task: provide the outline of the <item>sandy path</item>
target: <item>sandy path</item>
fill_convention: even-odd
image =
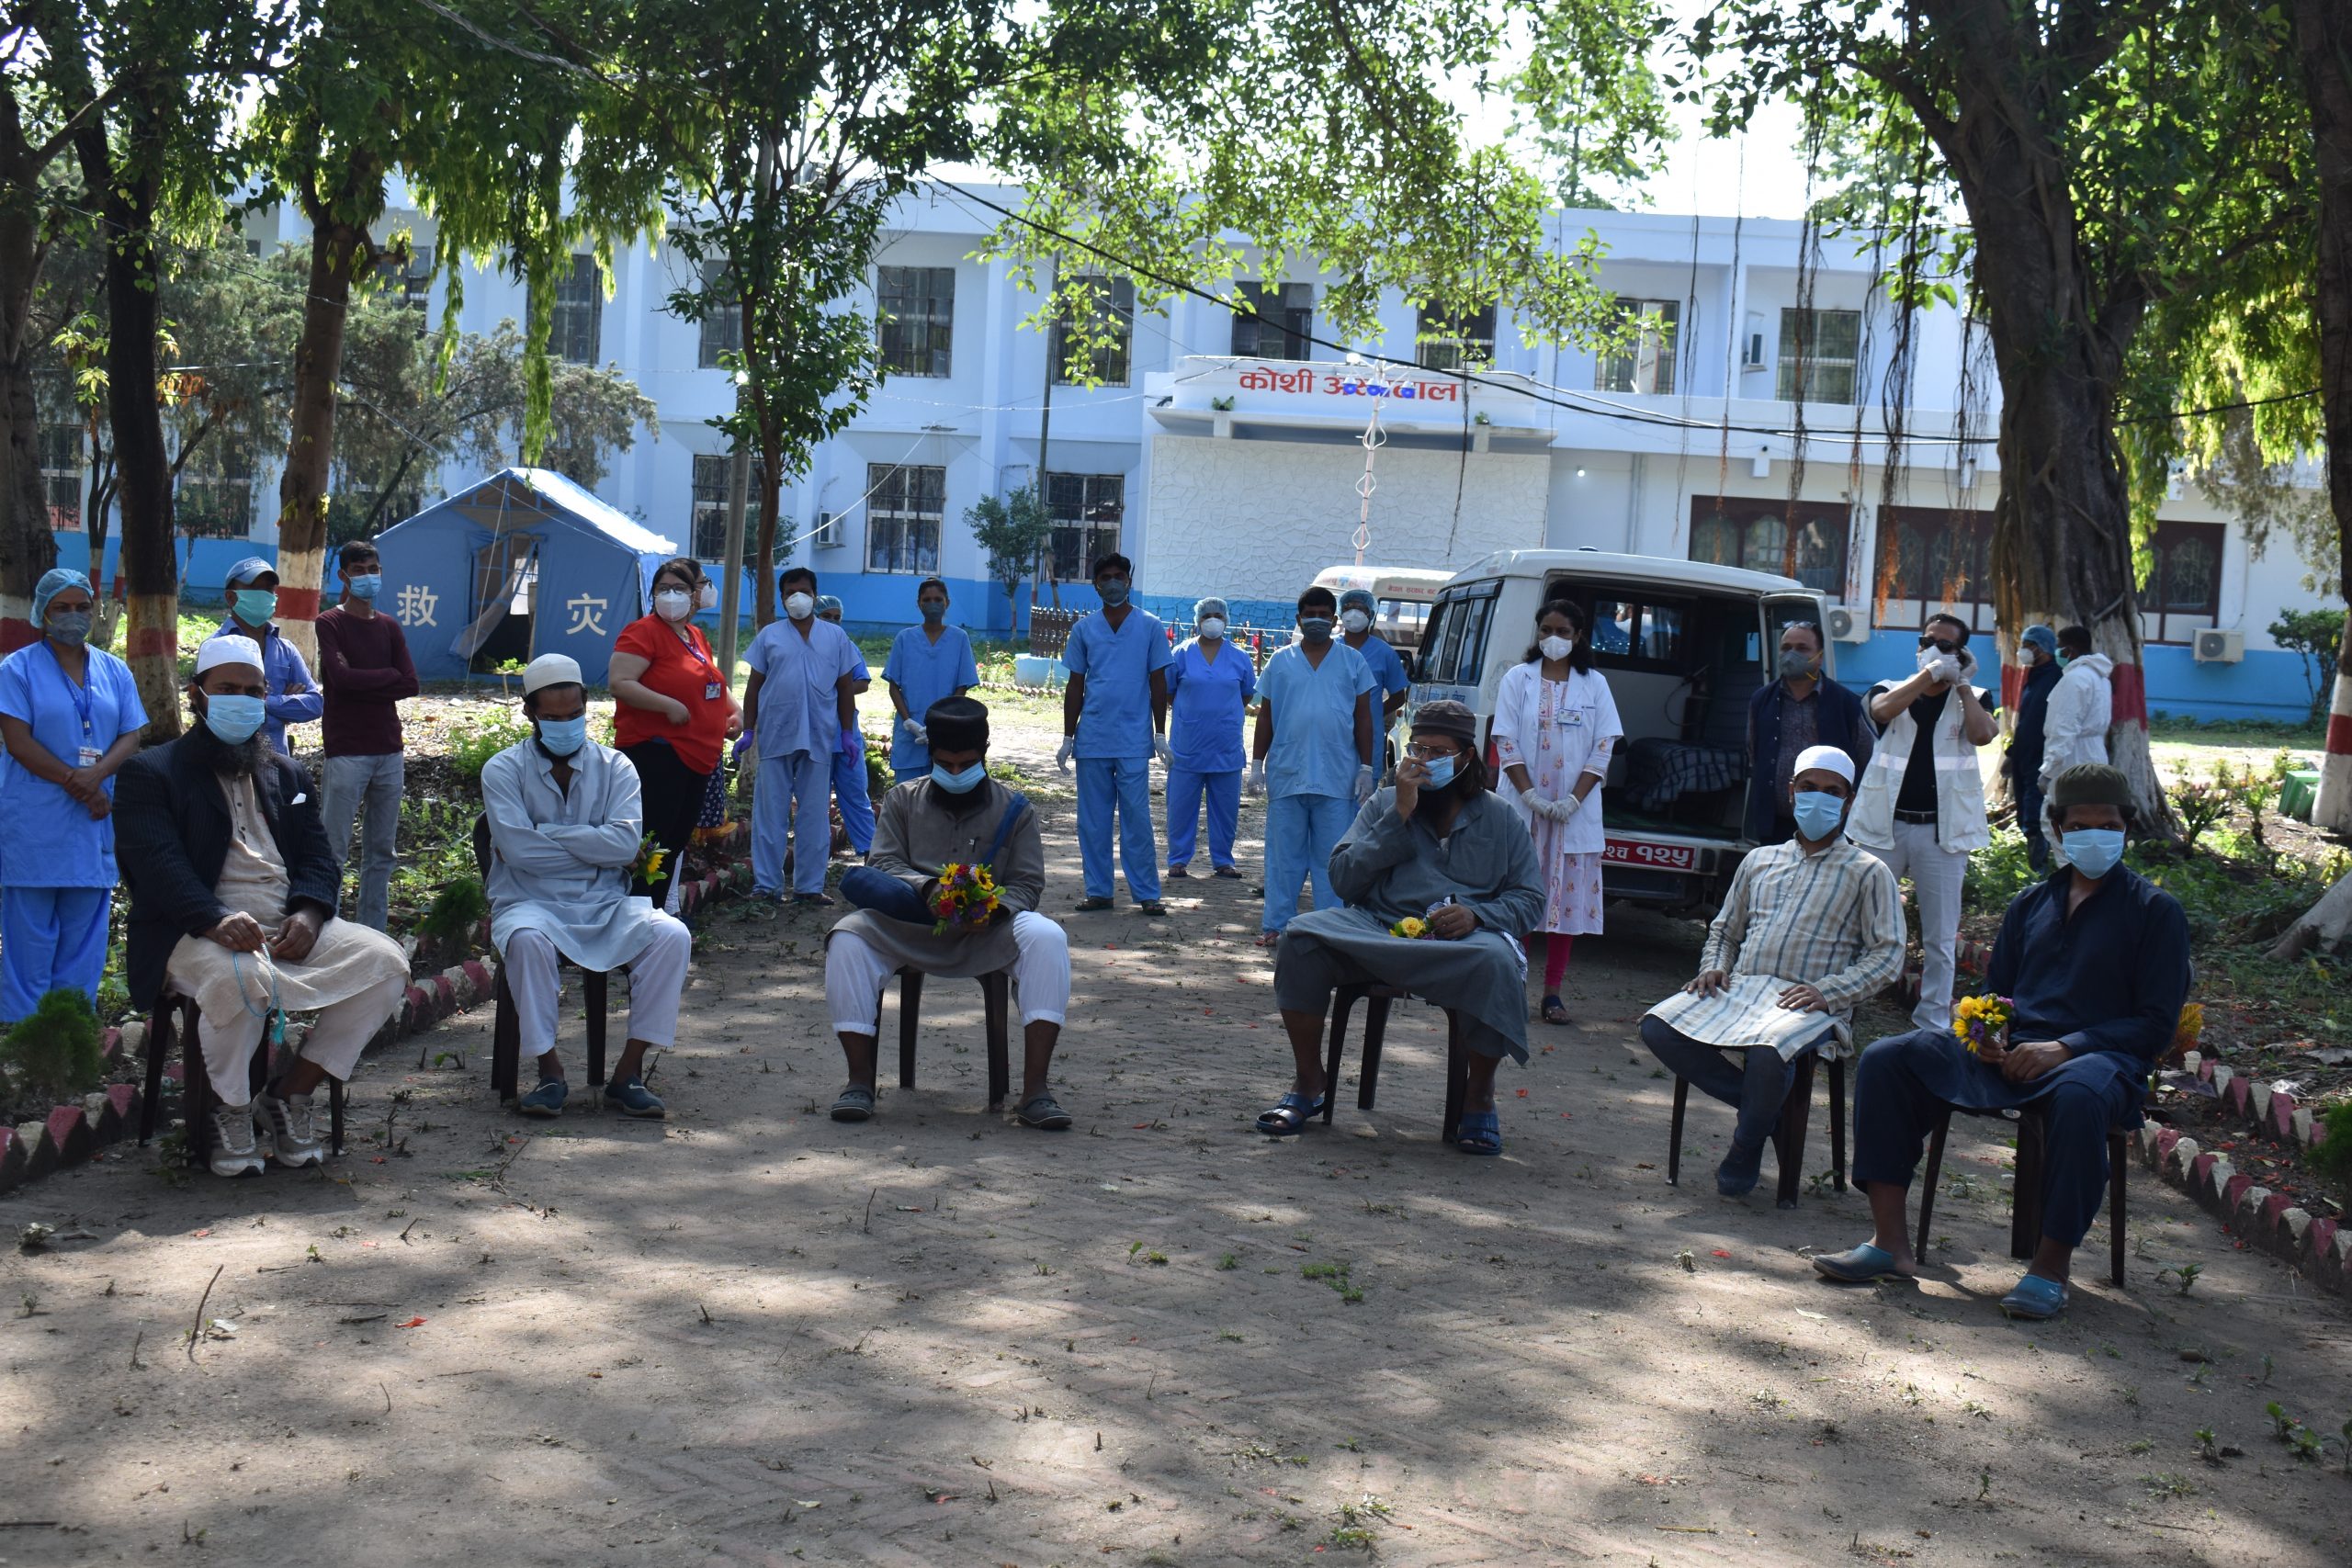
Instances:
[[[1796,1247],[1854,1240],[1860,1201],[1822,1190],[1793,1213],[1712,1195],[1727,1114],[1697,1106],[1684,1190],[1663,1185],[1667,1085],[1627,1043],[1637,1012],[1688,970],[1697,928],[1613,910],[1611,937],[1579,943],[1569,997],[1580,1020],[1506,1084],[1507,1156],[1474,1162],[1437,1145],[1442,1019],[1413,1007],[1394,1022],[1380,1107],[1279,1144],[1249,1128],[1287,1071],[1244,884],[1172,884],[1173,919],[1071,916],[1079,999],[1057,1087],[1079,1125],[1041,1135],[986,1115],[976,987],[931,987],[919,1091],[886,1090],[876,1123],[842,1128],[820,1114],[841,1077],[822,1019],[818,921],[733,905],[702,928],[687,1044],[661,1065],[666,1128],[579,1111],[548,1129],[504,1115],[486,1089],[489,1016],[481,1010],[362,1070],[351,1153],[332,1172],[170,1186],[133,1150],[0,1201],[6,1234],[35,1219],[96,1236],[0,1260],[0,1561],[296,1562],[1282,1563],[1368,1549],[1392,1563],[2344,1563],[2347,1485],[2268,1438],[2268,1400],[2328,1430],[2352,1414],[2348,1320],[2143,1174],[2133,1182],[2132,1286],[2086,1280],[2069,1322],[2036,1330],[2004,1324],[2007,1150],[1957,1127],[1932,1275],[1917,1291],[1818,1286]],[[1048,809],[1053,909],[1078,897],[1067,804]],[[217,1267],[207,1318],[235,1325],[187,1355],[181,1339]],[[2245,1455],[2209,1466],[2194,1451],[2200,1426]],[[1050,778],[1045,735],[1005,747]],[[2186,1298],[2157,1273],[2182,1261],[2203,1266]],[[1821,1110],[1808,1161],[1828,1165]]]

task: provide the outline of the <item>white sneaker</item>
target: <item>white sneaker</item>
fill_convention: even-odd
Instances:
[[[272,1145],[271,1154],[278,1165],[291,1169],[323,1163],[325,1150],[315,1134],[311,1095],[304,1095],[281,1099],[265,1090],[254,1102],[254,1119]]]
[[[266,1162],[256,1145],[253,1106],[217,1105],[210,1113],[210,1147],[208,1165],[214,1175],[226,1179],[262,1174]]]

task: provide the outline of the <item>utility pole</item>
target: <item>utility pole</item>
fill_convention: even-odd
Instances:
[[[1047,460],[1049,442],[1052,392],[1059,371],[1057,334],[1059,316],[1055,309],[1055,297],[1057,287],[1057,254],[1047,258],[1047,301],[1048,323],[1046,334],[1046,347],[1039,441],[1039,454],[1035,492],[1040,512],[1050,522]],[[1043,568],[1050,558],[1052,547],[1050,530],[1036,565]],[[1059,608],[1057,578],[1055,579],[1055,607]],[[1032,605],[1034,614],[1037,596],[1033,580]]]
[[[739,433],[729,462],[723,576],[721,586],[718,660],[723,680],[731,686],[737,659],[750,467],[749,445]],[[764,196],[775,178],[775,143],[773,136],[763,135],[759,148],[755,175],[755,212],[759,197]],[[733,281],[739,302],[739,353],[749,344],[749,307],[740,302],[745,291],[742,278]],[[747,367],[738,370],[735,388],[739,426],[750,372]]]

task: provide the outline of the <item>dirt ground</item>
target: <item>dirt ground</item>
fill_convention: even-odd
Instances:
[[[1638,1013],[1692,968],[1699,928],[1616,908],[1570,968],[1571,1027],[1543,1028],[1530,1069],[1503,1073],[1506,1156],[1476,1161],[1441,1145],[1442,1017],[1409,1007],[1393,1023],[1380,1106],[1281,1142],[1250,1130],[1289,1074],[1246,883],[1172,883],[1172,919],[1070,915],[1076,1000],[1055,1083],[1077,1126],[1042,1134],[987,1115],[977,987],[930,987],[917,1091],[887,1087],[876,1122],[841,1127],[821,1114],[842,1077],[822,1003],[819,919],[734,903],[701,927],[686,1041],[659,1066],[666,1126],[579,1109],[552,1126],[516,1120],[489,1093],[486,1009],[368,1061],[355,1082],[351,1150],[325,1171],[175,1183],[130,1147],[0,1201],[5,1235],[39,1221],[72,1238],[0,1263],[0,1562],[298,1563],[1277,1563],[1362,1554],[1393,1563],[2343,1564],[2352,1553],[2352,1479],[2272,1439],[2269,1402],[2326,1432],[2352,1415],[2352,1319],[2146,1175],[2132,1176],[2129,1286],[2105,1282],[2106,1230],[2093,1232],[2069,1317],[2037,1328],[2005,1323],[2007,1150],[1979,1122],[1955,1127],[1928,1276],[1916,1289],[1817,1284],[1802,1251],[1860,1238],[1862,1201],[1819,1181],[1795,1210],[1713,1193],[1729,1114],[1699,1100],[1679,1190],[1663,1178],[1669,1088],[1633,1039]],[[1080,894],[1068,801],[1046,806],[1053,911]],[[1046,729],[999,742],[1031,779],[1052,779]],[[1826,1109],[1816,1108],[1807,1168],[1826,1172]]]

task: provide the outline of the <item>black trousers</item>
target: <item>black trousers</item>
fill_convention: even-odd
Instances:
[[[692,771],[668,742],[656,739],[622,749],[639,774],[645,829],[667,854],[661,877],[635,881],[631,891],[650,897],[657,909],[663,908],[673,877],[681,866],[681,858],[696,825],[708,783],[708,773]]]

